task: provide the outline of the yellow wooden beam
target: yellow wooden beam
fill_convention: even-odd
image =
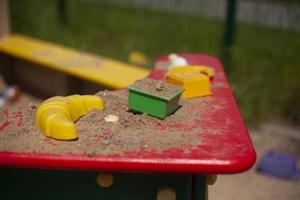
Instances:
[[[78,51],[78,50],[70,48],[60,45],[51,43],[21,35],[11,35],[0,40],[0,52],[31,62],[32,62],[44,67],[55,70],[97,83],[114,89],[126,87],[138,79],[141,79],[145,77],[149,74],[149,70],[140,68],[121,62],[91,54]]]

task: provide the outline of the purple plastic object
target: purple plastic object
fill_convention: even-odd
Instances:
[[[262,157],[258,166],[257,170],[262,173],[277,177],[288,179],[294,179],[292,180],[298,179],[300,178],[300,174],[297,170],[296,165],[296,156],[285,154],[275,152],[271,150],[270,150]]]

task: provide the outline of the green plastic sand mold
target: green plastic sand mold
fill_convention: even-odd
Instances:
[[[166,118],[169,115],[175,112],[180,107],[178,103],[181,95],[184,90],[183,88],[175,92],[171,95],[167,97],[158,95],[141,90],[134,87],[134,85],[131,85],[127,87],[129,91],[128,98],[128,102],[129,108],[132,112],[139,113],[146,113],[157,118],[162,119]]]

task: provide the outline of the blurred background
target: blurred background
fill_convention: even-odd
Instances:
[[[128,55],[133,51],[139,51],[146,55],[150,61],[147,67],[151,68],[157,56],[174,52],[197,53],[209,54],[218,57],[224,66],[242,114],[247,123],[258,154],[258,161],[266,151],[271,149],[299,156],[300,122],[300,0],[294,0],[150,0],[57,0],[53,1],[39,0],[10,0],[11,28],[13,33],[19,33],[76,48],[82,50],[128,62]],[[300,199],[300,186],[299,181],[289,181],[257,174],[254,168],[247,173],[231,176],[219,176],[217,184],[211,187],[211,199]]]
[[[224,65],[233,90],[244,118],[251,123],[269,119],[283,121],[294,124],[300,124],[300,68],[299,64],[300,40],[300,5],[298,0],[182,0],[151,0],[58,0],[54,1],[32,0],[11,0],[11,24],[12,32],[20,33],[77,48],[83,51],[87,51],[125,61],[131,51],[140,51],[150,58],[149,69],[157,56],[168,53],[177,52],[185,52],[190,53],[197,52],[213,55],[221,59]]]

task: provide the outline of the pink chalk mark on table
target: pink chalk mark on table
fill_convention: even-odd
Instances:
[[[16,122],[16,126],[19,127],[21,127],[23,125],[24,117],[23,113],[19,108],[18,110],[11,113],[8,109],[4,109],[2,112],[4,116],[4,121],[0,123],[0,132],[4,131],[12,122]]]

